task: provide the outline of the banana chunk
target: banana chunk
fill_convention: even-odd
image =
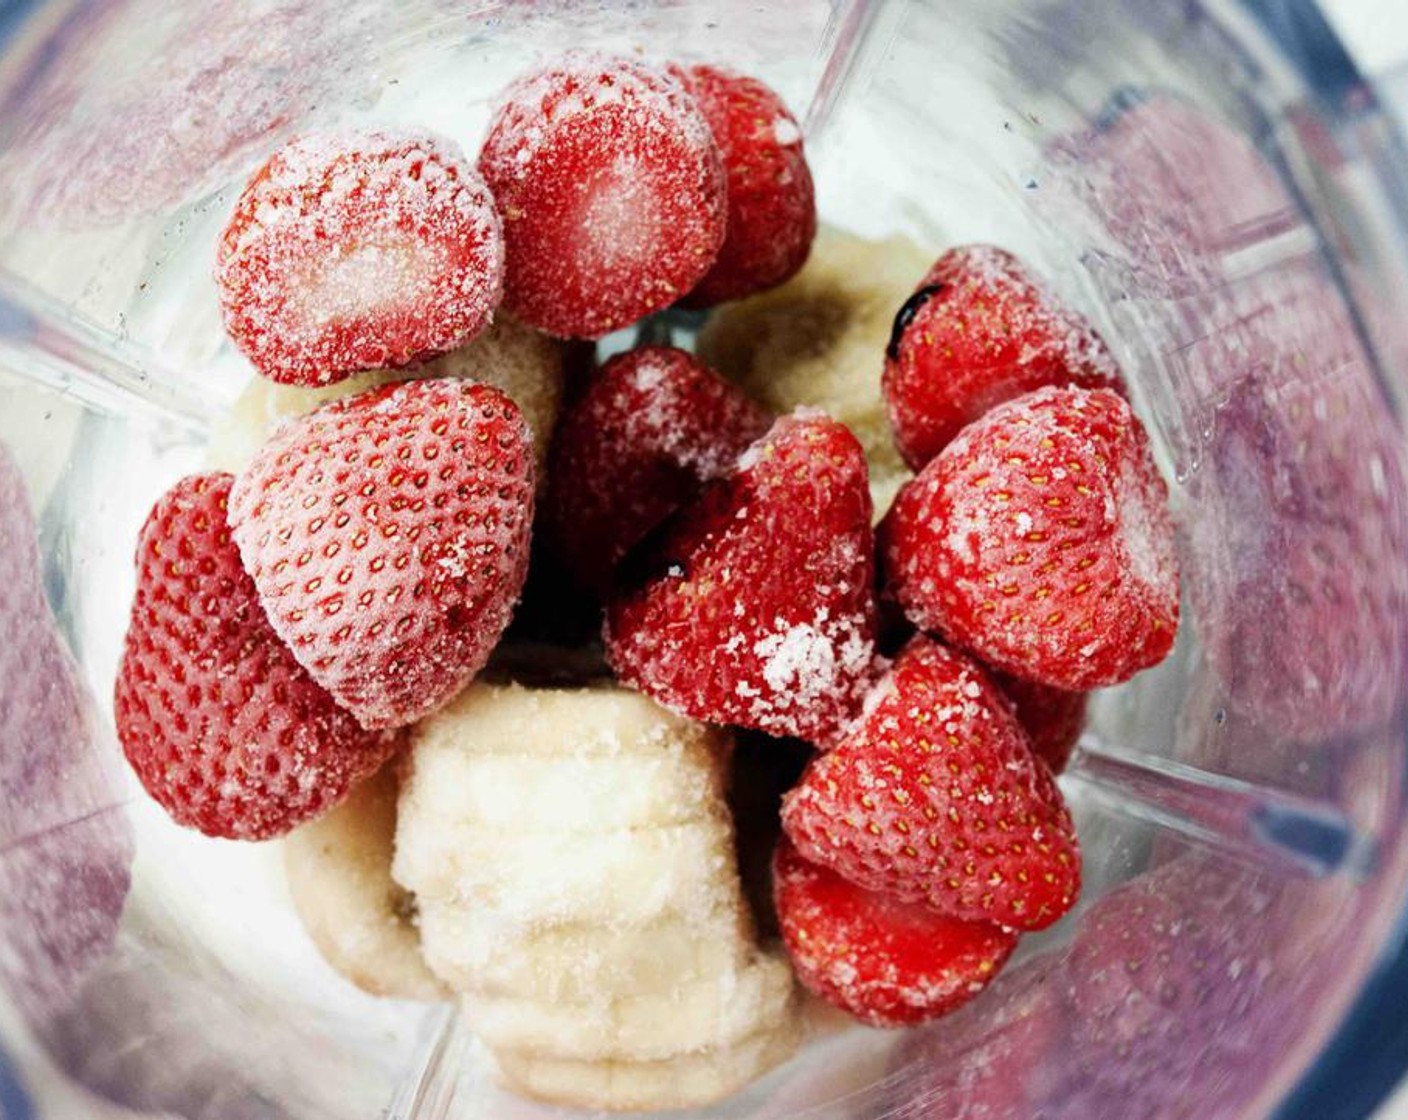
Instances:
[[[884,358],[895,316],[932,263],[931,255],[901,236],[873,242],[832,227],[821,228],[804,269],[782,286],[717,309],[703,328],[696,347],[700,358],[737,382],[756,399],[781,414],[804,404],[817,406],[852,429],[866,451],[877,518],[882,515],[901,484],[910,476],[895,447],[880,387]]]
[[[741,969],[730,968],[684,983],[673,980],[655,992],[575,1004],[544,1002],[529,999],[466,994],[461,997],[461,1010],[468,1024],[494,1050],[502,1049],[570,1060],[597,1061],[654,1061],[733,1045],[763,1030],[780,1027],[794,1010],[794,986],[790,967],[784,958],[759,953]]]
[[[576,1108],[621,1111],[657,1111],[703,1107],[734,1094],[791,1056],[798,1043],[798,1029],[792,1024],[776,1029],[765,1029],[731,1046],[653,1062],[561,1060],[513,1051],[499,1051],[495,1055],[504,1084],[509,1090],[550,1103]]]
[[[760,950],[739,879],[732,820],[726,803],[732,736],[671,713],[646,698],[615,686],[534,688],[481,681],[413,730],[398,810],[393,877],[417,897],[425,957],[431,969],[459,994],[461,1013],[501,1064],[507,1082],[522,1092],[576,1107],[644,1108],[708,1102],[729,1093],[792,1052],[799,1018],[795,984],[785,956]]]
[[[396,381],[431,378],[457,378],[488,383],[506,392],[519,406],[533,434],[539,482],[545,477],[546,453],[561,400],[565,375],[565,352],[561,343],[498,312],[491,327],[466,345],[413,370],[376,370],[360,373],[332,385],[311,388],[279,384],[256,376],[213,432],[207,458],[208,468],[239,473],[282,421],[305,414],[334,399],[354,395]]]
[[[540,1001],[544,1003],[582,1004],[601,999],[604,992],[618,998],[646,995],[742,968],[752,950],[752,928],[750,915],[728,902],[703,920],[688,921],[672,913],[651,922],[627,927],[578,922],[531,931],[493,921],[469,907],[454,905],[429,906],[422,912],[420,925],[424,955],[432,970],[457,992]]]
[[[296,911],[311,939],[331,966],[359,987],[372,994],[418,1000],[448,999],[451,993],[429,969],[422,955],[419,933],[412,918],[414,899],[391,879],[391,862],[396,823],[397,785],[394,761],[358,787],[344,803],[322,818],[293,831],[284,841],[285,871]]]

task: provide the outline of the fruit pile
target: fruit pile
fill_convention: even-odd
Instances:
[[[1076,903],[1081,877],[1076,832],[1055,779],[1079,734],[1088,690],[1123,682],[1169,653],[1178,625],[1178,580],[1165,490],[1113,359],[1097,333],[1007,252],[978,245],[946,251],[931,268],[915,246],[819,231],[798,122],[766,85],[725,70],[572,53],[509,86],[473,167],[449,140],[374,132],[295,138],[249,181],[220,240],[216,276],[228,334],[261,374],[213,442],[211,471],[181,480],[157,502],[137,542],[137,589],[114,698],[118,735],[137,777],[177,822],[219,838],[285,837],[289,878],[303,923],[330,963],[367,990],[409,998],[455,998],[517,1091],[581,1107],[654,1108],[703,1104],[733,1092],[790,1054],[801,1022],[792,980],[872,1026],[911,1024],[952,1011],[990,983],[1025,932],[1051,926]],[[695,354],[641,344],[592,369],[588,343],[676,305],[712,309]],[[584,607],[603,619],[599,643],[572,634]],[[735,741],[777,764],[729,769]],[[757,845],[772,850],[771,887],[754,883]]]

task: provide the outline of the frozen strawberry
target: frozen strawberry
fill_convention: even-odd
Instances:
[[[1057,775],[1064,770],[1084,725],[1088,694],[1056,688],[994,671],[993,676],[1001,691],[1012,701],[1018,721],[1027,733],[1033,750]]]
[[[405,382],[339,401],[285,424],[240,476],[230,498],[233,534],[273,625],[300,663],[368,728],[407,724],[448,702],[484,664],[510,618],[527,572],[534,489],[531,438],[521,411],[505,394],[485,384],[455,380]]]
[[[713,266],[683,302],[692,307],[705,307],[777,286],[795,274],[805,264],[817,227],[813,182],[804,154],[801,128],[780,98],[764,83],[717,66],[671,66],[671,74],[683,83],[706,118],[720,149],[727,181],[727,234]]]
[[[826,743],[858,712],[873,660],[875,627],[871,513],[863,451],[848,429],[819,413],[801,411],[778,420],[769,433],[746,451],[731,474],[708,485],[697,501],[664,523],[621,567],[622,591],[609,605],[606,632],[608,659],[623,682],[692,717]]]
[[[778,845],[774,865],[774,890],[782,936],[800,981],[813,992],[875,1028],[905,1026],[941,1016],[962,1005],[986,987],[1016,947],[1018,932],[987,921],[966,921],[942,914],[922,903],[906,902],[853,884],[829,868],[807,861],[785,837]]]
[[[783,804],[783,826],[804,857],[827,866],[859,885],[969,921],[990,921],[1022,930],[1041,929],[1058,920],[1075,903],[1080,883],[1080,859],[1073,825],[1048,767],[1032,754],[1030,743],[992,679],[976,662],[921,635],[906,648],[866,704],[865,715],[833,750],[818,757]]]
[[[886,358],[882,385],[896,441],[908,465],[919,471],[966,425],[997,404],[1043,386],[1073,384],[1088,388],[1120,388],[1121,381],[1115,360],[1092,326],[1031,275],[1016,257],[993,246],[973,245],[949,250],[940,257],[896,315]]]
[[[1079,691],[1118,683],[1166,657],[1178,625],[1178,575],[1165,486],[1151,458],[1144,429],[1123,398],[1109,390],[1046,388],[1002,404],[968,427],[901,492],[880,530],[887,585],[916,626],[941,633],[1003,671],[1060,688]]]
[[[728,473],[741,453],[770,427],[770,416],[738,389],[684,351],[664,346],[646,346],[618,355],[606,363],[583,394],[562,416],[553,441],[548,507],[560,553],[583,584],[605,592],[618,560],[656,525],[697,493],[703,483]]]
[[[212,836],[256,840],[280,835],[332,808],[383,763],[395,746],[395,735],[364,731],[300,665],[271,628],[252,581],[243,568],[227,522],[227,506],[233,479],[227,474],[205,474],[181,479],[155,506],[141,532],[137,549],[137,589],[115,690],[114,717],[124,752],[144,787],[176,821]]]
[[[401,136],[373,133],[297,138],[278,150],[251,179],[225,229],[219,247],[216,273],[226,330],[264,376],[288,384],[317,385],[336,382],[359,370],[406,365],[459,347],[486,327],[502,293],[503,249],[500,221],[488,190],[454,143],[428,136]]]
[[[597,338],[671,304],[695,287],[711,266],[724,238],[727,211],[725,179],[717,144],[696,104],[676,81],[638,61],[577,52],[519,78],[505,93],[479,157],[479,168],[495,194],[505,223],[506,257],[505,302],[518,318],[552,335]]]

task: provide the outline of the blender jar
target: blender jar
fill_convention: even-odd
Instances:
[[[264,0],[233,6],[162,0],[53,0],[0,10],[0,993],[0,1112],[7,1117],[355,1118],[544,1117],[557,1113],[501,1094],[450,1008],[375,1000],[349,988],[318,957],[293,917],[274,846],[213,842],[170,824],[121,766],[109,704],[132,588],[131,544],[153,500],[179,475],[199,468],[210,427],[252,373],[221,331],[211,272],[216,236],[247,173],[283,138],[301,131],[368,122],[432,128],[475,150],[497,90],[541,55],[575,46],[724,63],[769,81],[803,119],[823,220],[867,236],[905,234],[933,253],[968,240],[996,242],[1022,255],[1094,319],[1120,359],[1173,495],[1186,595],[1176,655],[1129,684],[1100,694],[1064,782],[1088,865],[1080,909],[1024,948],[993,989],[957,1014],[915,1031],[833,1033],[708,1116],[733,1118],[1327,1116],[1365,1086],[1339,1059],[1403,932],[1408,836],[1404,826],[1405,448],[1401,419],[1408,337],[1394,299],[1405,287],[1408,169],[1394,128],[1308,4],[1220,0],[804,0],[777,6],[710,0],[578,4],[521,0]]]

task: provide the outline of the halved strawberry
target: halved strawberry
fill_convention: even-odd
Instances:
[[[585,391],[562,415],[553,441],[548,510],[560,554],[582,583],[604,593],[620,558],[657,524],[698,493],[703,483],[728,473],[741,453],[767,430],[771,421],[766,411],[685,351],[665,346],[644,346],[616,356],[604,365]]]
[[[968,427],[901,492],[879,530],[887,584],[915,625],[941,634],[1006,672],[1069,691],[1116,684],[1164,658],[1172,647],[1178,623],[1178,573],[1165,484],[1151,458],[1145,431],[1125,400],[1110,390],[1046,388],[1002,404]]]
[[[1080,858],[1073,825],[1048,767],[1036,758],[1007,701],[985,670],[967,657],[922,636],[909,644],[866,704],[866,712],[834,749],[816,758],[783,805],[783,827],[802,854],[858,884],[965,920],[994,922],[1021,930],[1044,929],[1074,905],[1080,885]]]
[[[1018,932],[990,922],[966,921],[942,914],[922,903],[907,902],[855,885],[829,868],[807,861],[784,836],[775,851],[773,876],[776,905],[782,936],[800,981],[811,991],[876,1028],[906,1026],[947,1014],[975,996],[994,978],[1017,944]]]
[[[769,433],[746,451],[731,474],[708,485],[697,501],[664,523],[622,566],[623,589],[609,605],[606,631],[607,655],[621,681],[696,719],[733,724],[820,743],[830,742],[859,710],[874,656],[875,616],[870,502],[863,451],[848,429],[819,413],[803,410],[777,421]]]
[[[223,473],[183,478],[157,502],[141,532],[137,549],[138,583],[113,701],[117,732],[127,758],[145,788],[177,822],[214,836],[255,840],[280,835],[332,808],[386,760],[397,742],[394,735],[364,731],[300,665],[271,628],[253,582],[243,569],[225,516],[233,478]]]
[[[499,219],[486,186],[452,142],[429,136],[400,136],[373,132],[297,138],[276,151],[249,181],[220,241],[216,275],[227,332],[263,375],[279,382],[312,386],[336,382],[360,370],[403,366],[459,347],[487,327],[502,289],[503,245]]]
[[[762,82],[721,67],[702,65],[670,67],[671,74],[683,83],[700,108],[718,144],[727,178],[727,218],[725,239],[710,270],[683,302],[689,307],[705,307],[777,286],[795,274],[804,264],[817,228],[813,181],[804,155],[801,127],[775,92]]]
[[[718,147],[697,105],[673,79],[636,60],[573,52],[516,80],[504,94],[479,157],[479,168],[495,194],[505,222],[506,256],[505,304],[520,319],[553,335],[597,338],[671,304],[694,287],[711,266],[724,239],[727,210],[725,180]]]
[[[940,257],[896,315],[887,353],[882,385],[898,447],[910,467],[919,471],[966,425],[997,404],[1046,385],[1076,385],[1088,388],[1120,388],[1121,380],[1115,359],[1091,325],[1034,277],[1015,256],[991,245],[970,245],[949,250]]]
[[[419,719],[451,699],[483,665],[509,620],[526,575],[535,486],[530,434],[521,412],[508,396],[490,386],[456,379],[405,382],[335,402],[286,424],[252,461],[234,487],[230,502],[234,536],[271,621],[301,664],[367,727],[394,727]]]

